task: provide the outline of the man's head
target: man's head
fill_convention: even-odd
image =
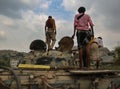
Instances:
[[[85,7],[80,7],[78,10],[79,13],[84,13],[86,11]]]
[[[48,18],[52,18],[52,16],[48,16]]]

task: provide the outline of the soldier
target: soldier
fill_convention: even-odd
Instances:
[[[54,46],[56,41],[56,27],[55,20],[51,17],[53,16],[48,16],[48,18],[45,25],[45,30],[46,40],[48,51],[53,49]]]

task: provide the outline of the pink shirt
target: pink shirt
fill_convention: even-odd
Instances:
[[[77,30],[88,30],[89,28],[89,26],[94,26],[94,25],[89,15],[85,14],[79,19],[76,18],[82,14],[76,14],[74,18],[74,25]]]

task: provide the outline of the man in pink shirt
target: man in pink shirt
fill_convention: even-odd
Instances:
[[[88,64],[87,59],[88,61],[87,57],[89,53],[87,52],[89,51],[86,46],[89,42],[91,39],[91,38],[92,37],[90,36],[94,37],[93,27],[94,25],[92,21],[90,16],[87,14],[85,14],[86,9],[84,8],[86,7],[80,7],[78,10],[79,13],[75,15],[74,20],[74,32],[72,38],[74,38],[76,32],[77,40],[77,41],[79,52],[80,66],[80,67],[84,66],[82,67],[88,67]],[[90,30],[91,28],[91,33],[92,35],[91,36],[88,34],[90,34],[89,28]],[[83,60],[83,64],[82,66],[82,62]],[[84,52],[84,56],[83,54]]]

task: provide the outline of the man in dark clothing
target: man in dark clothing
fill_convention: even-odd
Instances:
[[[52,48],[54,47],[56,40],[56,27],[55,20],[51,17],[53,16],[49,16],[47,20],[45,25],[45,29],[46,41],[48,50],[54,49]]]

